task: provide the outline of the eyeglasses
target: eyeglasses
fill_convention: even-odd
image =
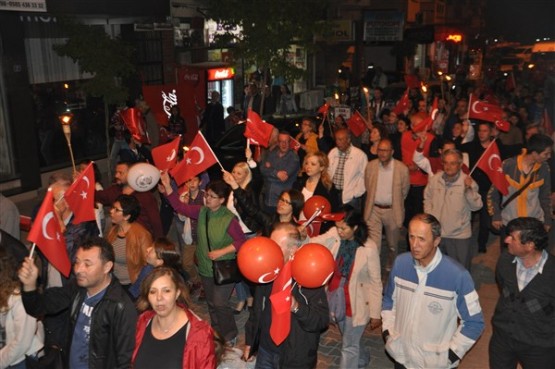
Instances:
[[[219,199],[220,197],[216,195],[212,195],[206,192],[205,194],[204,192],[204,198],[209,199],[207,198],[215,199]]]
[[[116,212],[122,212],[123,214],[123,209],[112,206],[110,209],[112,212],[112,210]]]
[[[291,201],[288,200],[283,198],[284,197],[281,197],[277,200],[284,203],[288,205],[291,205]]]

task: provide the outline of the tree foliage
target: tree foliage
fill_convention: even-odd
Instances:
[[[303,47],[310,52],[315,46],[314,39],[315,35],[323,33],[328,25],[324,22],[329,0],[207,0],[207,15],[222,25],[224,30],[230,30],[239,25],[242,29],[242,36],[237,36],[229,31],[222,35],[216,37],[216,45],[223,47],[234,47],[234,56],[243,58],[249,63],[263,67],[269,67],[275,75],[280,75],[291,81],[303,76],[304,70],[297,67],[288,61],[287,55],[293,44]]]
[[[63,22],[63,28],[69,36],[65,43],[53,46],[54,50],[58,55],[70,57],[73,61],[78,63],[82,71],[93,74],[93,78],[82,82],[80,86],[86,93],[96,97],[103,97],[106,104],[114,104],[124,102],[128,96],[128,91],[121,83],[122,79],[132,74],[135,69],[132,63],[132,47],[118,38],[111,38],[104,30],[103,26],[92,26],[80,24],[66,18]]]

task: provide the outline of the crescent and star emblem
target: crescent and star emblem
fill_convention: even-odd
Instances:
[[[476,101],[472,103],[471,108],[473,113],[477,113],[477,114],[481,113],[480,111],[476,110],[476,105],[479,104],[479,101]]]
[[[172,151],[168,157],[166,159],[167,162],[169,162],[175,159],[176,155],[176,150],[174,149],[172,149]]]
[[[52,211],[46,214],[42,221],[42,231],[44,238],[48,239],[49,240],[53,240],[54,238],[49,235],[47,231],[48,225],[48,224],[52,218],[53,220],[54,214]]]
[[[502,172],[501,166],[499,165],[498,165],[495,167],[492,165],[495,158],[499,160],[500,163],[501,161],[499,155],[495,154],[488,159],[488,165],[490,169],[495,171]]]
[[[190,159],[189,158],[187,164],[192,164],[197,165],[204,161],[204,154],[203,150],[199,147],[193,147],[189,150],[192,151],[197,151],[199,154],[199,159],[196,163],[192,163]]]
[[[275,279],[274,276],[276,276],[279,274],[280,268],[276,268],[275,270],[264,274],[259,277],[258,282],[259,283],[268,283],[274,280]],[[267,280],[268,277],[270,277],[271,278]]]

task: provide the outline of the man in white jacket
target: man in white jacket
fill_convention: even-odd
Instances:
[[[438,247],[441,241],[441,224],[432,214],[417,214],[409,223],[408,233],[411,251],[398,256],[389,277],[382,304],[382,327],[386,350],[395,361],[395,369],[416,368],[426,369],[455,368],[466,353],[474,344],[484,330],[484,321],[478,295],[469,272],[453,259],[442,254]]]
[[[472,178],[461,171],[463,160],[461,151],[455,150],[447,150],[442,154],[443,172],[439,172],[430,179],[424,191],[424,211],[435,216],[440,222],[442,226],[441,235],[442,239],[441,250],[447,255],[455,259],[466,268],[470,270],[473,253],[471,249],[471,212],[481,209],[483,205],[478,186]]]

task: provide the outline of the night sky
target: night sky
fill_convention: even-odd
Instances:
[[[550,37],[552,40],[555,39],[555,0],[486,0],[486,28],[487,36],[493,37],[504,36],[505,40],[512,41],[517,41],[525,43],[533,43],[536,38]]]

